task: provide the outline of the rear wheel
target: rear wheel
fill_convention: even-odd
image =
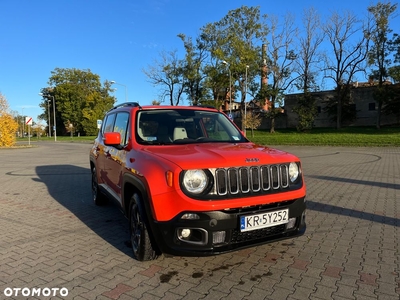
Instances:
[[[130,210],[130,236],[133,253],[136,259],[140,261],[154,260],[158,257],[157,252],[153,248],[151,242],[149,233],[146,225],[144,221],[144,216],[139,206],[140,197],[136,194],[134,194],[131,199]]]
[[[93,165],[92,170],[92,195],[95,205],[104,205],[107,201],[107,200],[104,194],[102,193],[101,192],[98,185],[98,181],[96,169]]]

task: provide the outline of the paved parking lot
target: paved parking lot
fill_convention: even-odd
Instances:
[[[113,204],[97,208],[91,201],[89,162],[88,155],[89,143],[33,143],[34,147],[14,150],[0,149],[0,299],[228,299],[400,299],[400,148],[364,148],[283,146],[277,147],[297,154],[302,160],[307,186],[307,232],[302,237],[222,255],[202,258],[162,257],[155,261],[141,263],[133,259],[128,245],[128,222]]]

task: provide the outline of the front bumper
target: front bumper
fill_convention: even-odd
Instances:
[[[172,220],[167,222],[158,222],[152,224],[153,232],[160,250],[166,254],[181,256],[202,256],[213,255],[254,246],[302,235],[306,231],[305,214],[306,206],[304,197],[296,200],[275,203],[267,206],[260,206],[242,209],[237,209],[220,211],[198,212],[184,212]],[[240,229],[240,216],[254,215],[286,209],[289,209],[289,219],[291,219],[291,228],[287,228],[289,223],[243,232]],[[183,219],[181,218],[185,213],[198,215],[198,219]]]

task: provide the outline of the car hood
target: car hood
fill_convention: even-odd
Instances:
[[[286,152],[272,148],[251,143],[242,143],[238,144],[226,143],[199,143],[197,144],[192,144],[165,146],[150,146],[143,149],[146,153],[166,159],[178,165],[183,169],[200,168],[209,168],[254,165],[259,165],[272,164],[295,161],[300,161],[297,157]]]

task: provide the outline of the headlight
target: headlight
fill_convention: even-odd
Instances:
[[[185,172],[183,179],[183,185],[188,192],[195,194],[199,194],[203,192],[207,186],[208,184],[208,178],[206,174],[203,170],[199,169],[195,170],[189,170]]]
[[[299,175],[299,168],[297,164],[298,163],[291,162],[289,165],[289,176],[290,180],[292,183],[296,181],[298,179]]]

